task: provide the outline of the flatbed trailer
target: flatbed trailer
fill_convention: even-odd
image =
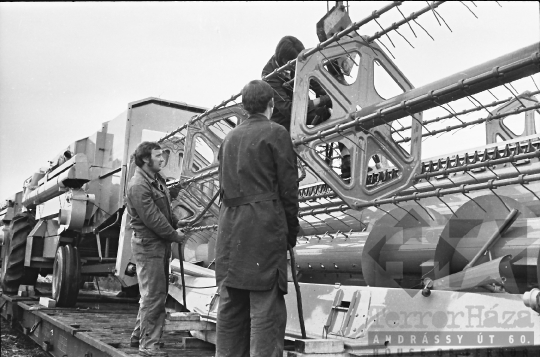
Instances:
[[[10,323],[12,327],[23,332],[54,357],[117,357],[138,356],[138,348],[130,347],[130,336],[135,323],[139,305],[137,299],[118,298],[109,296],[82,293],[79,297],[76,306],[71,308],[48,308],[39,304],[39,297],[23,297],[0,294],[0,315]],[[162,340],[164,350],[168,352],[170,357],[183,356],[209,357],[215,354],[213,345],[196,339],[190,336],[189,332],[164,332]],[[45,294],[40,296],[49,296]]]

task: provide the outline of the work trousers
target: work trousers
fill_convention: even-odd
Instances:
[[[262,291],[251,291],[222,286],[220,290],[219,303],[217,319],[217,334],[216,357],[283,357],[284,340],[287,316],[286,307],[284,297],[276,282],[272,290]]]
[[[132,334],[132,338],[139,339],[140,348],[153,349],[158,349],[160,344],[160,340],[163,330],[166,314],[165,306],[168,290],[169,260],[170,256],[170,243],[152,238],[139,238],[134,236],[131,240],[131,246],[136,265],[137,276],[141,298],[139,302],[140,305],[135,328]]]

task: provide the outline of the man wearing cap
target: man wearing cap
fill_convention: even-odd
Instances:
[[[253,80],[242,89],[242,104],[250,116],[226,135],[219,152],[219,175],[222,197],[216,246],[216,279],[219,289],[219,303],[217,319],[217,334],[216,357],[282,357],[287,316],[284,297],[287,292],[287,246],[295,246],[299,228],[298,217],[298,191],[296,157],[289,134],[284,127],[270,120],[274,106],[273,91],[269,84],[260,80]]]
[[[294,71],[290,70],[278,74],[267,81],[274,91],[274,109],[271,120],[283,126],[290,132],[293,91],[293,87]],[[301,41],[292,36],[285,36],[279,42],[273,55],[263,69],[262,74],[263,77],[271,73],[276,69],[281,67],[291,60],[297,59],[299,53],[305,49]],[[328,119],[330,115],[328,109],[331,104],[330,98],[318,84],[312,84],[311,89],[320,97],[308,102],[307,125],[316,125]]]

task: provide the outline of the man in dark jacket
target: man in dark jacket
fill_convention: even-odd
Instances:
[[[216,278],[220,293],[217,323],[217,334],[216,357],[241,356],[282,357],[287,314],[283,295],[287,293],[287,245],[294,247],[299,229],[298,215],[298,193],[296,157],[290,137],[284,127],[269,120],[274,106],[273,93],[271,86],[259,79],[248,83],[242,90],[242,101],[244,109],[251,115],[227,135],[219,150],[219,174],[222,192],[222,204],[219,217],[216,247]]]
[[[278,74],[267,81],[271,86],[274,92],[274,101],[275,105],[271,120],[282,125],[290,132],[293,91],[293,86],[294,72],[290,70]],[[292,36],[286,36],[281,39],[276,48],[275,53],[270,59],[263,69],[262,74],[263,77],[271,73],[276,69],[281,67],[291,60],[297,59],[299,53],[305,49],[301,41]],[[319,85],[315,85],[311,87],[319,98],[308,101],[307,125],[316,125],[328,119],[330,115],[328,109],[331,104],[330,98]]]
[[[166,315],[165,306],[168,286],[169,260],[171,252],[171,242],[182,244],[184,240],[184,234],[175,230],[171,206],[171,198],[165,181],[159,173],[164,162],[161,147],[156,142],[143,142],[136,149],[134,155],[136,167],[135,172],[128,185],[127,192],[127,209],[134,234],[131,240],[131,246],[136,265],[136,269],[141,296],[139,312],[137,317],[136,326],[132,334],[131,342],[133,346],[139,345],[139,356],[156,356],[165,357],[169,355],[165,352],[160,350],[160,340]]]

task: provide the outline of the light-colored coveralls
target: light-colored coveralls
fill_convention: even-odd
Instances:
[[[127,210],[130,217],[130,225],[134,232],[131,242],[131,246],[136,265],[137,276],[141,295],[139,311],[135,328],[132,334],[132,338],[139,339],[140,348],[153,349],[158,349],[166,316],[165,305],[168,289],[169,262],[171,251],[171,243],[178,234],[174,228],[170,194],[162,176],[156,173],[156,178],[152,178],[138,166],[128,185],[127,194]]]

